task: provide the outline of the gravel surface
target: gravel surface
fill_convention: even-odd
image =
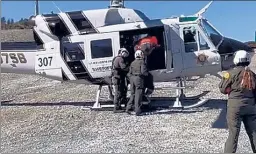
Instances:
[[[33,33],[32,29],[16,29],[14,30],[1,30],[0,33],[1,42],[27,42],[34,41],[33,34]]]
[[[138,117],[124,113],[114,114],[110,111],[97,111],[81,110],[81,106],[93,102],[96,94],[97,86],[90,86],[67,83],[62,83],[37,76],[30,75],[8,74],[1,74],[2,100],[1,115],[2,113],[1,126],[1,143],[2,153],[58,153],[56,152],[64,153],[111,152],[128,152],[137,153],[148,152],[153,153],[157,152],[180,153],[222,153],[225,142],[228,134],[225,117],[226,96],[220,94],[217,88],[219,81],[216,77],[209,76],[207,78],[192,82],[187,84],[195,87],[188,89],[184,92],[189,96],[197,95],[205,91],[211,91],[203,97],[212,99],[208,103],[201,107],[181,112],[177,111],[173,111],[160,114],[151,114]],[[249,141],[242,125],[238,148],[238,153],[251,153]],[[171,90],[156,90],[153,96],[165,97],[175,96],[175,91]],[[107,92],[105,86],[101,95],[103,100],[107,100]],[[173,83],[157,83],[156,87],[168,86]],[[252,64],[251,68],[256,71],[256,66]]]

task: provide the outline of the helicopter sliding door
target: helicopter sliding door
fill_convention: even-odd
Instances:
[[[221,65],[220,60],[220,56],[217,51],[215,47],[212,43],[199,27],[197,24],[189,24],[184,25],[180,25],[180,34],[182,39],[183,37],[183,50],[182,55],[183,59],[184,75],[188,76],[197,75],[202,75],[213,72],[217,72],[220,71]]]
[[[120,47],[119,38],[119,32],[114,32],[110,33],[106,33],[98,34],[86,35],[85,39],[86,45],[85,43],[86,59],[87,59],[85,63],[87,64],[87,67],[89,72],[93,78],[101,78],[108,77],[111,75],[111,71],[112,61],[113,59],[117,54]]]

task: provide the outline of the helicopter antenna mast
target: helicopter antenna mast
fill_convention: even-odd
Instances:
[[[58,7],[54,1],[52,1],[52,2],[59,11],[59,12],[63,13],[62,12],[59,7]]]
[[[39,2],[38,1],[40,0],[36,0],[35,3],[35,16],[39,15]]]
[[[210,6],[213,2],[214,1],[210,1],[208,4],[195,14],[197,17],[201,17],[203,13],[207,12],[206,11]]]
[[[110,3],[109,9],[110,8],[124,8],[124,0],[111,0]]]

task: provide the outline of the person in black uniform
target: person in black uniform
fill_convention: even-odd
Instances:
[[[235,153],[237,149],[238,139],[240,131],[241,123],[243,121],[245,128],[250,140],[252,150],[255,154],[256,150],[256,119],[255,96],[255,85],[256,77],[255,73],[250,70],[248,66],[250,63],[250,54],[243,50],[238,50],[235,54],[234,60],[233,61],[236,66],[235,68],[228,71],[224,74],[222,79],[219,85],[220,92],[224,94],[228,94],[227,111],[227,122],[229,131],[229,135],[225,144],[224,153]]]
[[[137,50],[135,53],[135,60],[131,63],[128,75],[129,75],[130,79],[130,84],[131,94],[128,104],[127,102],[126,112],[129,113],[132,108],[133,102],[134,101],[135,112],[137,116],[141,114],[141,107],[142,95],[143,97],[145,83],[144,82],[145,77],[148,76],[148,70],[145,63],[144,59],[144,55],[142,51],[141,50]]]
[[[114,113],[116,113],[122,111],[121,103],[125,103],[126,106],[126,102],[124,102],[126,98],[127,89],[126,80],[126,76],[129,70],[129,67],[125,61],[125,58],[129,56],[129,52],[124,48],[122,48],[119,50],[119,54],[113,59],[112,68],[112,84],[113,84],[115,88],[114,103]]]

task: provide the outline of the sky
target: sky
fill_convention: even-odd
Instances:
[[[255,41],[256,21],[256,1],[214,1],[207,11],[205,12],[204,17],[207,18],[212,25],[217,28],[220,33],[227,37],[233,38],[244,42],[249,41]],[[198,11],[206,5],[210,1],[130,1],[126,0],[125,3],[125,7],[128,8],[138,9],[147,15],[150,19],[154,19],[167,18],[173,16],[188,15],[192,15]],[[28,18],[34,14],[34,1],[2,1],[1,8],[1,16],[8,18],[12,18],[16,21],[22,18]],[[107,1],[54,1],[57,6],[59,7],[62,12],[66,11],[85,10],[107,8],[111,2]],[[55,6],[52,1],[39,1],[40,13],[49,13],[52,11],[56,13],[60,12]]]

